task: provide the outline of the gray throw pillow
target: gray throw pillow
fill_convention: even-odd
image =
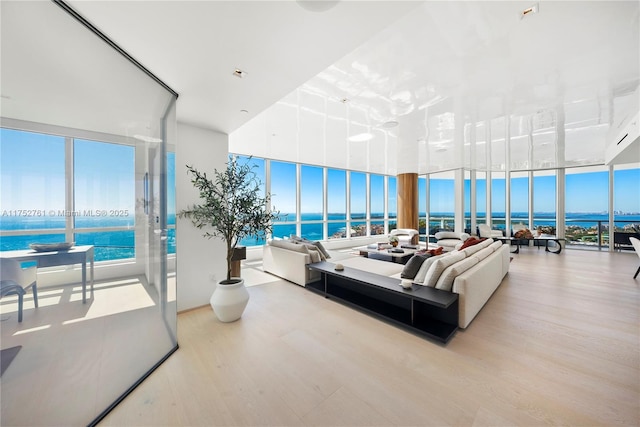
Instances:
[[[331,256],[328,251],[324,248],[323,244],[319,241],[314,242],[314,244],[324,256],[327,259],[331,258]]]
[[[414,279],[417,273],[425,260],[431,256],[430,254],[414,254],[405,265],[401,274],[401,278]]]

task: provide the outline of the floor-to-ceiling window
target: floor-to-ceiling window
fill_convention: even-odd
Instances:
[[[427,214],[427,178],[422,176],[418,177],[418,203],[419,221],[418,230],[421,236],[425,236],[425,240],[428,241]]]
[[[439,231],[446,230],[454,230],[455,226],[454,221],[455,201],[454,197],[455,183],[453,172],[442,172],[429,174],[429,206],[430,210],[429,215],[429,234],[434,234]]]
[[[638,164],[615,165],[614,174],[613,207],[614,221],[614,244],[615,248],[621,248],[631,249],[629,237],[633,236],[640,239],[640,169]]]
[[[609,190],[609,174],[606,167],[585,167],[581,168],[566,168],[565,191],[565,218],[566,228],[565,235],[567,245],[584,246],[599,246],[605,244],[605,236],[608,236],[608,226],[609,214],[608,210]]]
[[[536,230],[540,235],[545,235],[556,236],[556,170],[544,170],[542,171],[534,171],[533,176],[533,206],[531,207],[533,215],[533,221],[532,228]]]
[[[301,174],[300,183],[301,189],[300,193],[301,233],[301,237],[311,240],[323,240],[323,234],[323,168],[319,167],[305,165],[301,165]]]
[[[486,195],[487,187],[486,172],[482,171],[477,171],[476,174],[476,220],[477,224],[482,224],[486,223],[487,215],[486,207],[487,205],[487,193]]]
[[[47,243],[65,241],[67,232],[66,223],[66,198],[65,137],[10,129],[0,129],[0,166],[1,188],[0,203],[2,211],[0,218],[0,250],[8,250],[27,249],[30,244],[38,242]],[[23,187],[26,191],[15,191]]]
[[[388,176],[387,179],[388,184],[387,201],[388,213],[389,225],[388,227],[389,231],[393,229],[397,228],[397,178],[394,176]]]
[[[347,191],[346,170],[331,169],[327,169],[327,214],[328,222],[327,226],[328,230],[327,234],[329,239],[342,238],[346,238],[346,228],[347,208],[346,197]]]
[[[280,212],[280,221],[275,222],[273,228],[273,237],[286,238],[293,234],[297,234],[296,227],[297,216],[296,218],[297,189],[296,164],[287,162],[270,161],[271,195],[272,209]]]
[[[384,176],[375,174],[370,174],[370,235],[385,234],[385,229],[384,225],[385,213],[384,204],[385,200],[384,185]]]
[[[505,225],[506,217],[506,187],[505,172],[492,172],[491,177],[491,222],[492,228],[496,229],[505,230],[506,224]]]
[[[350,171],[350,178],[350,236],[366,236],[366,231],[367,195],[366,173]]]
[[[529,219],[529,176],[528,172],[511,172],[510,191],[510,219],[512,228],[516,224],[530,228]]]

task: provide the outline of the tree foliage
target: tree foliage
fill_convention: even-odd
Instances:
[[[270,194],[261,195],[261,182],[251,166],[247,163],[239,163],[236,157],[232,157],[227,163],[225,170],[221,171],[215,170],[211,179],[204,173],[200,172],[192,166],[186,165],[187,171],[192,177],[191,181],[195,188],[199,190],[201,202],[179,212],[179,217],[185,217],[190,219],[195,227],[205,230],[203,236],[209,238],[216,237],[222,239],[226,243],[227,281],[231,280],[231,264],[234,250],[240,241],[246,237],[255,237],[263,240],[272,230],[272,222],[278,218],[279,212],[269,210]]]

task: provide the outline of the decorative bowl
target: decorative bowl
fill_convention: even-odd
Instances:
[[[68,250],[74,246],[75,242],[62,242],[58,243],[33,243],[29,245],[31,249],[37,252],[59,251],[64,250]]]

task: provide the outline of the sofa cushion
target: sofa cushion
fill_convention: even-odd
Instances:
[[[431,256],[430,254],[414,254],[405,265],[401,274],[401,278],[414,279],[423,262]]]
[[[297,243],[302,243],[306,244],[309,250],[317,249],[320,253],[321,259],[324,260],[331,258],[331,256],[327,250],[324,247],[320,241],[312,241],[308,239],[298,236],[292,233],[288,239]]]
[[[422,285],[425,279],[427,273],[431,265],[439,258],[444,256],[448,256],[448,254],[442,254],[440,255],[432,256],[424,261],[421,266],[414,278],[412,283],[420,284]]]
[[[429,268],[425,277],[423,284],[428,287],[435,287],[438,280],[443,271],[449,266],[465,258],[465,254],[462,252],[457,252],[444,256],[436,260]]]
[[[312,264],[313,263],[322,261],[325,259],[324,257],[318,250],[315,246],[311,245],[304,245],[306,246],[311,259]]]
[[[271,240],[270,244],[271,246],[303,253],[308,253],[308,250],[305,245],[289,240]]]
[[[485,248],[481,248],[481,250],[472,255],[477,258],[479,262],[480,261],[484,259],[490,255],[494,252],[494,248],[492,247],[487,247]]]
[[[463,249],[460,250],[464,252],[466,257],[468,257],[486,248],[483,245],[479,244],[474,244],[476,245],[469,246]]]
[[[314,244],[318,249],[324,256],[325,259],[329,259],[331,258],[331,254],[327,251],[323,244],[319,241],[315,241]]]
[[[503,244],[503,242],[501,241],[495,241],[489,246],[491,247],[495,250],[494,251],[498,250]]]
[[[435,285],[435,288],[448,291],[451,291],[453,283],[456,277],[467,270],[476,265],[479,261],[477,257],[473,256],[473,257],[466,258],[449,266],[443,271]]]

